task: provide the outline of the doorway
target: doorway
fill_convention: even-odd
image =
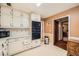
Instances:
[[[68,28],[69,24],[68,26],[68,17],[64,17],[59,19],[54,20],[54,45],[55,45],[63,49],[67,50],[67,46],[68,36],[68,30],[69,32]]]

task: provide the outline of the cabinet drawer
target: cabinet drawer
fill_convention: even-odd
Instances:
[[[77,43],[69,41],[68,44],[68,45],[73,47],[79,45]]]
[[[9,43],[17,41],[17,39],[9,39],[8,41]]]

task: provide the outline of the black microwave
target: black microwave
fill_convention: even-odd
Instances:
[[[0,38],[3,38],[11,36],[10,35],[10,31],[0,31]]]

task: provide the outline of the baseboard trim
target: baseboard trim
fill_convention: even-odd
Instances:
[[[29,49],[22,51],[19,52],[12,55],[9,56],[14,56],[18,54],[23,52],[28,51],[35,48],[42,46],[40,44],[39,46],[33,47]]]
[[[76,37],[72,36],[68,39],[70,40],[71,39],[75,40],[79,40],[79,37]]]

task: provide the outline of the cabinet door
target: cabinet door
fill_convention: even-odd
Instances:
[[[9,8],[4,6],[1,6],[1,27],[4,28],[10,28],[11,27],[12,15],[12,9]]]
[[[24,13],[22,15],[22,22],[23,28],[29,28],[30,20],[29,19],[29,15]]]
[[[0,56],[2,56],[2,43],[0,41]]]
[[[21,16],[21,12],[17,10],[13,9],[13,16],[17,16],[17,17]]]
[[[0,56],[2,56],[2,50],[0,50]]]
[[[0,50],[2,50],[2,43],[0,41]]]
[[[8,41],[5,39],[1,39],[0,42],[0,55],[4,56],[8,56],[7,55],[8,50],[7,52],[8,48],[7,50],[8,45],[7,47]]]
[[[31,17],[32,21],[41,21],[41,19],[40,15],[36,14],[31,14]]]
[[[2,51],[3,56],[7,56],[8,55],[8,51],[7,48],[4,48]]]
[[[10,28],[11,26],[12,17],[8,15],[4,14],[2,14],[1,17],[1,27],[6,28]]]
[[[11,15],[12,11],[12,9],[5,6],[1,6],[1,16],[2,14]]]
[[[22,37],[23,45],[23,50],[26,50],[31,48],[31,40],[25,37],[23,39]]]
[[[23,45],[22,47],[22,42],[18,40],[14,42],[11,42],[9,43],[8,52],[9,55],[12,55],[22,51],[23,47],[22,49]]]
[[[20,12],[17,10],[13,9],[13,27],[16,28],[20,28],[21,26],[21,12]]]
[[[32,46],[35,47],[42,45],[40,44],[40,42],[41,44],[40,39],[36,39],[38,40],[33,40],[32,42]]]
[[[21,26],[21,18],[16,16],[13,16],[13,27],[16,28],[20,28]]]

